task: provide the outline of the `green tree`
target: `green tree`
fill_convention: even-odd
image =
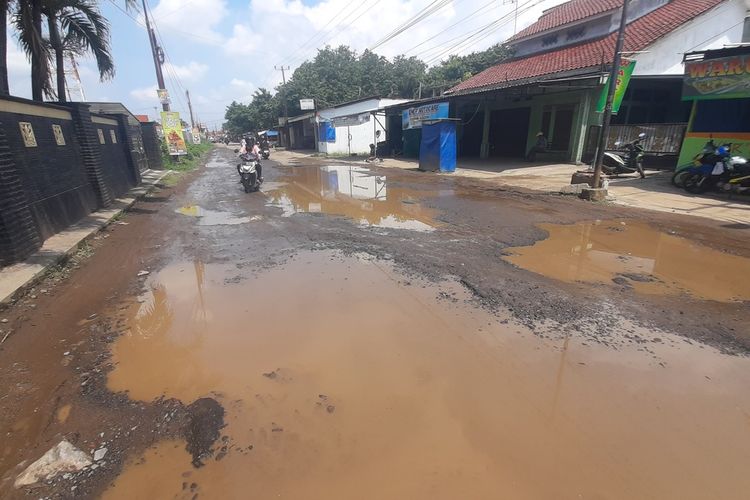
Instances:
[[[79,55],[89,52],[94,55],[102,82],[114,76],[114,64],[110,48],[110,40],[109,23],[100,13],[94,2],[87,0],[45,0],[44,13],[47,18],[51,49],[54,53],[55,60],[57,97],[59,102],[65,102],[65,89],[64,58],[66,53],[71,53]]]
[[[504,44],[497,44],[483,51],[475,52],[463,56],[451,55],[448,59],[429,69],[427,74],[426,83],[428,87],[440,93],[492,66],[511,56],[511,50]]]
[[[251,111],[247,105],[233,101],[227,108],[225,114],[225,119],[226,121],[223,126],[224,129],[230,136],[235,137],[239,136],[244,133],[252,130],[254,126]]]

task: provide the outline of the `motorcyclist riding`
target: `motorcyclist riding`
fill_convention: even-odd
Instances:
[[[259,181],[263,183],[262,168],[260,161],[260,149],[254,137],[250,133],[243,136],[239,153],[242,158],[249,161],[251,159],[256,161],[256,169]],[[238,174],[240,174],[240,165],[237,165]]]

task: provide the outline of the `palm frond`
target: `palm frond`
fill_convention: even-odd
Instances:
[[[101,15],[95,3],[89,0],[57,0],[62,7],[58,14],[63,35],[63,45],[66,51],[81,54],[89,52],[95,57],[102,81],[112,78],[116,74],[110,44],[110,25],[106,18]]]
[[[50,79],[50,66],[49,62],[52,56],[51,48],[48,42],[43,36],[43,34],[36,29],[33,22],[32,7],[31,2],[18,2],[17,8],[10,21],[14,27],[17,34],[17,39],[28,60],[32,61],[35,55],[37,56],[41,67],[41,73],[48,76],[41,81],[42,90],[46,95],[50,96],[54,95]]]

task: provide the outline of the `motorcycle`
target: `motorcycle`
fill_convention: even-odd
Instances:
[[[270,150],[268,147],[264,147],[261,151],[261,154],[262,158],[266,160],[269,159],[270,155]]]
[[[705,163],[699,167],[692,167],[683,178],[683,186],[686,191],[696,194],[705,192],[711,189],[732,194],[750,191],[750,167],[747,163],[747,159],[739,156],[731,156],[731,145],[727,144],[717,148],[715,155],[716,163]]]
[[[698,167],[705,164],[713,164],[719,160],[714,159],[717,148],[712,137],[704,146],[700,152],[694,156],[690,164],[684,165],[676,168],[671,180],[672,184],[678,187],[684,187],[683,182],[686,177],[691,174],[691,168]]]
[[[644,149],[641,143],[646,137],[646,133],[640,133],[638,138],[631,142],[623,144],[619,141],[615,143],[615,147],[624,152],[624,155],[616,152],[604,152],[602,162],[602,171],[608,175],[617,175],[625,173],[633,173],[638,172],[642,178],[645,178],[642,162]]]
[[[260,164],[259,160],[249,153],[240,155],[241,163],[237,165],[237,170],[240,175],[240,179],[244,189],[245,193],[249,193],[253,191],[258,191],[262,182],[262,180],[258,173],[258,168]]]

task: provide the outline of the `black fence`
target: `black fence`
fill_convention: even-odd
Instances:
[[[10,97],[0,99],[0,265],[7,265],[25,258],[41,247],[45,239],[77,222],[93,211],[110,205],[114,199],[139,183],[144,161],[137,157],[132,145],[145,143],[142,137],[133,137],[142,131],[129,125],[124,116],[91,114],[86,103],[71,103],[65,106],[46,104]],[[152,126],[147,133],[155,134]]]

